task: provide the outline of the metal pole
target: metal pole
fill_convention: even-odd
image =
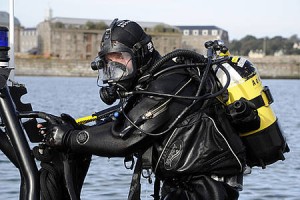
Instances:
[[[3,121],[6,127],[7,134],[9,135],[12,145],[14,148],[18,161],[20,170],[25,182],[26,194],[24,194],[27,200],[39,200],[39,181],[38,170],[34,159],[31,154],[31,151],[18,117],[17,116],[13,101],[10,95],[7,85],[6,85],[0,89],[0,113]],[[0,79],[4,80],[3,79],[3,75]]]
[[[14,81],[14,77],[15,73],[14,68],[15,68],[14,51],[14,0],[10,0],[9,7],[9,33],[10,33],[9,37],[10,55],[10,63],[9,67],[12,68],[13,68],[10,73],[9,78],[10,80]],[[11,82],[8,82],[9,85],[11,85]]]
[[[7,37],[7,33],[8,29],[4,27],[0,27],[0,35],[1,33],[0,42],[0,114],[2,122],[5,124],[6,132],[10,139],[13,149],[14,149],[19,166],[19,168],[21,175],[21,184],[20,199],[33,200],[39,200],[39,175],[38,170],[26,137],[20,119],[18,118],[16,108],[9,91],[8,84],[9,83],[8,78],[11,73],[12,67],[8,67],[9,65],[9,60],[11,60],[8,55],[9,47]],[[13,34],[9,37],[11,43],[12,49],[14,49]],[[14,13],[10,13],[10,19],[12,18],[14,22],[13,14]],[[11,6],[13,7],[13,0],[11,0]],[[14,26],[10,29],[14,32]],[[15,24],[10,21],[10,25]],[[13,53],[11,57],[14,58]]]

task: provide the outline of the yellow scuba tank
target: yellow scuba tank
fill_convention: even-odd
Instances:
[[[263,85],[255,67],[250,61],[242,57],[230,57],[230,60],[222,65],[226,68],[230,75],[230,84],[228,88],[228,101],[226,102],[227,106],[236,108],[236,114],[245,110],[242,105],[245,102],[249,102],[249,104],[253,105],[259,117],[258,126],[256,127],[252,126],[252,130],[248,128],[244,129],[246,131],[240,131],[240,136],[246,148],[247,163],[250,167],[255,166],[259,166],[263,168],[267,165],[271,164],[279,160],[285,160],[283,153],[288,152],[289,150],[281,130],[277,119],[270,105],[273,101],[272,96],[268,87]],[[227,77],[223,71],[217,69],[216,75],[223,86],[226,83]],[[247,100],[249,101],[242,101]]]

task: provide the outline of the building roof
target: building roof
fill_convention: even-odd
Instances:
[[[4,11],[0,11],[0,25],[8,26],[9,24],[9,13]],[[21,26],[20,22],[15,16],[14,18],[14,22],[15,26]]]
[[[182,30],[186,29],[191,30],[197,29],[202,30],[206,29],[204,30],[225,30],[216,26],[211,25],[199,26],[195,25],[195,26],[188,25],[186,26],[176,26],[180,29]]]
[[[23,31],[36,31],[38,29],[34,27],[29,27],[31,28],[24,28]]]
[[[88,22],[92,22],[96,23],[103,22],[108,25],[114,20],[100,19],[93,19],[75,18],[57,17],[51,18],[51,20],[52,23],[59,22],[66,24],[77,25],[84,25]],[[146,28],[152,28],[158,25],[162,25],[167,28],[173,28],[177,29],[177,27],[175,26],[170,25],[160,22],[150,22],[136,21],[141,27]]]
[[[88,22],[95,22],[93,23],[103,22],[107,24],[108,24],[113,20],[106,20],[92,19],[76,18],[57,17],[53,17],[55,18],[51,18],[51,20],[50,20],[52,23],[59,22],[66,24],[77,25],[83,25],[87,23]]]

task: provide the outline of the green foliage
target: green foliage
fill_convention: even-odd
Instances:
[[[104,22],[100,22],[96,23],[96,29],[100,30],[104,30],[108,28],[108,25]]]
[[[170,27],[167,27],[162,24],[160,24],[156,25],[153,29],[154,32],[165,32],[169,33],[174,32],[178,32],[178,30]]]
[[[104,30],[108,28],[107,24],[103,22],[99,22],[95,23],[91,21],[87,21],[85,25],[87,29],[91,30],[94,29],[100,30]]]
[[[95,29],[96,26],[94,22],[88,21],[87,23],[86,21],[86,25],[85,23],[86,28],[90,30],[91,29]]]
[[[294,35],[289,38],[284,38],[280,36],[276,36],[272,38],[264,37],[266,38],[257,38],[253,36],[249,35],[246,36],[240,40],[234,40],[230,42],[229,47],[230,50],[232,54],[239,55],[247,56],[251,50],[254,51],[261,51],[265,53],[267,55],[273,55],[278,52],[281,52],[287,55],[296,54],[300,55],[300,50],[295,48],[293,48],[294,44],[296,43],[300,44],[300,39],[296,36],[298,35]]]
[[[65,28],[65,27],[64,23],[60,22],[55,22],[54,27],[57,28]]]

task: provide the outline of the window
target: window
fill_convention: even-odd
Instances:
[[[84,42],[86,42],[91,43],[92,41],[92,34],[88,33],[84,33]]]
[[[198,34],[199,36],[199,30],[193,30],[193,35],[197,36]]]
[[[183,35],[189,35],[189,30],[184,30],[183,33]]]
[[[92,49],[91,44],[87,44],[89,45],[86,45],[86,52],[89,53],[90,53]]]
[[[202,35],[208,35],[208,30],[202,30]]]
[[[212,30],[212,34],[213,36],[217,36],[218,34],[218,30]]]

